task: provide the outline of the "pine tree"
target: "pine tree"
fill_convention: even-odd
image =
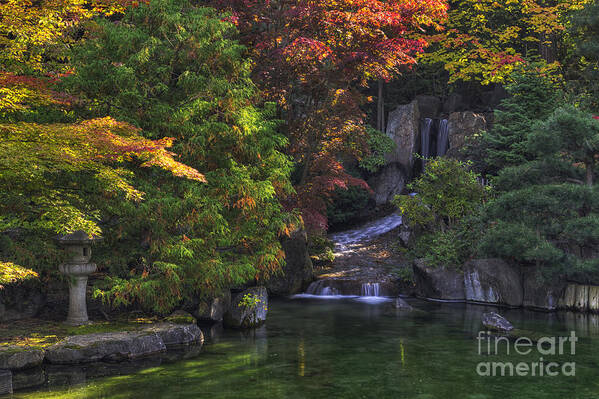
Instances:
[[[590,114],[572,106],[559,107],[547,120],[535,122],[532,134],[526,142],[526,150],[534,159],[516,166],[503,169],[494,181],[498,196],[487,205],[486,216],[492,222],[480,248],[488,255],[514,259],[520,262],[563,268],[570,274],[581,271],[599,273],[597,254],[599,247],[599,197],[594,177],[596,159],[599,155],[599,122]]]
[[[511,83],[505,87],[510,96],[501,102],[499,109],[495,111],[495,122],[491,130],[482,136],[482,146],[486,157],[487,173],[495,174],[502,168],[520,164],[533,158],[528,151],[526,145],[527,138],[535,121],[547,117],[555,109],[558,91],[556,85],[547,77],[542,75],[534,65],[523,68],[511,76]]]

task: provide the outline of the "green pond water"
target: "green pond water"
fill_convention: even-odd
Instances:
[[[549,314],[519,310],[500,310],[518,328],[533,330],[548,336],[568,336],[573,329],[579,338],[572,356],[569,343],[564,345],[564,354],[543,356],[535,349],[528,355],[516,354],[512,345],[508,356],[505,343],[500,342],[499,354],[487,352],[486,341],[482,341],[480,355],[477,337],[482,312],[493,309],[474,305],[408,301],[423,312],[398,313],[386,303],[366,303],[351,299],[308,299],[271,300],[267,325],[253,332],[213,331],[208,333],[208,341],[198,356],[191,359],[159,364],[127,374],[98,378],[72,377],[61,382],[59,377],[49,374],[48,379],[55,383],[35,391],[15,393],[14,398],[216,398],[249,399],[260,398],[475,398],[599,398],[599,319],[595,316],[586,316],[569,313]],[[569,362],[575,362],[575,376],[481,376],[476,373],[479,362],[538,362],[541,356],[545,363],[556,361],[560,367]]]

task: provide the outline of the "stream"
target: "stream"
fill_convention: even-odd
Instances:
[[[351,252],[353,246],[369,241],[396,228],[402,224],[402,217],[399,213],[394,213],[387,216],[367,223],[357,228],[339,233],[332,234],[328,237],[335,243],[335,254],[341,254]]]

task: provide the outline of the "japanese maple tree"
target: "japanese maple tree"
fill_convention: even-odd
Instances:
[[[478,81],[485,85],[493,83],[503,83],[505,78],[511,74],[516,66],[523,63],[526,58],[538,57],[544,60],[552,70],[560,66],[559,52],[566,52],[563,40],[568,24],[567,16],[575,10],[580,9],[589,0],[560,0],[554,1],[532,0],[459,0],[449,2],[450,8],[448,20],[445,31],[434,33],[427,38],[433,44],[421,58],[421,63],[438,65],[448,71],[450,83],[461,81]]]
[[[364,181],[353,178],[345,172],[339,159],[348,155],[359,159],[367,153],[367,136],[363,113],[360,107],[365,100],[360,91],[372,81],[391,78],[415,62],[415,55],[421,52],[427,43],[416,34],[426,27],[440,28],[439,23],[445,18],[447,6],[444,0],[410,1],[405,0],[279,1],[236,0],[232,1],[216,1],[219,5],[232,11],[231,19],[237,23],[257,63],[255,74],[259,83],[266,94],[280,105],[291,144],[289,150],[299,166],[296,205],[301,209],[308,227],[326,229],[325,213],[327,199],[336,188],[351,185],[366,185]]]

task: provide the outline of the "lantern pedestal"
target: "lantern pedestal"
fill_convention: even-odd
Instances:
[[[95,272],[97,268],[95,264],[89,262],[91,257],[91,244],[102,239],[95,237],[91,237],[83,231],[78,231],[71,234],[63,236],[57,238],[58,243],[65,248],[72,258],[59,266],[59,271],[69,277],[69,290],[70,290],[68,315],[66,324],[75,326],[87,324],[89,320],[88,318],[86,300],[86,290],[88,277],[91,273]]]
[[[61,272],[69,277],[69,309],[66,324],[76,326],[87,324],[89,321],[87,312],[86,297],[86,289],[89,274],[95,272],[97,268],[95,264],[89,263],[91,264],[62,264],[58,267]]]

